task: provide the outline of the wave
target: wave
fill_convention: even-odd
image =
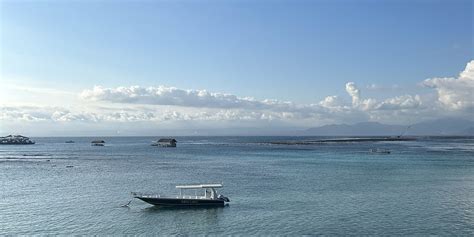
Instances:
[[[34,154],[22,154],[22,156],[29,157],[39,157],[48,156],[52,156],[52,154],[46,154],[36,153]]]

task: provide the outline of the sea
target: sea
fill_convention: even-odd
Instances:
[[[308,145],[275,145],[268,142],[277,141],[322,139],[316,137],[176,137],[178,145],[175,149],[150,146],[155,137],[100,137],[107,142],[104,147],[91,146],[90,142],[98,137],[36,137],[34,145],[0,145],[0,234],[6,235],[244,235],[433,235],[474,236],[474,137],[419,137],[416,141],[324,143]],[[229,205],[221,208],[158,208],[133,198],[130,192],[140,192],[175,195],[175,184],[222,183],[225,187],[217,191],[231,199]],[[390,154],[370,153],[373,148],[391,150]],[[64,143],[71,139],[76,143]],[[122,207],[130,201],[130,205]]]

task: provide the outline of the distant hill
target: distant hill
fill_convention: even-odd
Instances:
[[[400,135],[406,128],[406,126],[394,125],[387,125],[376,122],[363,122],[351,125],[345,124],[339,124],[327,125],[306,130],[307,135],[328,136],[373,136],[396,135]]]
[[[402,125],[388,125],[376,122],[363,122],[350,125],[346,124],[337,124],[321,126],[321,127],[310,128],[304,131],[304,135],[321,136],[397,136],[401,134],[406,130],[408,126]],[[440,119],[418,123],[411,125],[405,135],[474,135],[474,121],[452,118],[447,118],[443,119]]]

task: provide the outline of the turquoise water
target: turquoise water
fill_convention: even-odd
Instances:
[[[0,234],[133,234],[192,235],[196,234],[289,235],[319,234],[332,235],[409,235],[423,234],[452,235],[474,235],[474,138],[424,138],[418,141],[375,143],[324,144],[305,146],[270,145],[259,142],[302,138],[262,137],[178,137],[178,149],[150,147],[152,137],[106,137],[106,147],[92,147],[89,142],[95,138],[35,138],[37,145],[19,146],[0,146]],[[175,193],[174,184],[223,182],[225,187],[220,192],[231,199],[230,206],[214,209],[159,209],[138,200],[132,201],[129,208],[119,207],[131,200],[130,191],[164,193]],[[386,148],[393,152],[389,155],[368,153],[369,148]],[[65,140],[76,140],[75,144],[65,144]]]

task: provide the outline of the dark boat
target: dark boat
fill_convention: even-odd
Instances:
[[[105,141],[103,140],[95,140],[91,142],[91,145],[94,146],[103,146],[105,145]]]
[[[176,139],[170,138],[162,138],[157,141],[156,141],[151,144],[152,146],[167,147],[176,147],[177,141]]]
[[[200,207],[223,207],[226,202],[231,202],[228,198],[222,195],[218,195],[215,189],[217,188],[221,188],[224,186],[221,184],[199,184],[195,185],[179,185],[175,187],[180,190],[179,195],[175,196],[163,196],[156,194],[144,194],[140,193],[132,192],[133,197],[153,205],[160,206],[177,207],[177,206]],[[192,189],[196,190],[200,189],[204,189],[204,195],[188,195],[184,194],[185,190],[189,190]]]

